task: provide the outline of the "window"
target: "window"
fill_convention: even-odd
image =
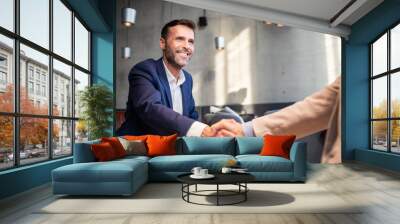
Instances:
[[[5,68],[7,67],[7,56],[6,55],[2,55],[1,53],[0,58],[0,67]]]
[[[20,0],[20,32],[22,36],[31,41],[47,49],[49,48],[49,13],[44,13],[49,11],[49,0],[34,0],[36,1],[28,0]]]
[[[76,64],[77,64],[86,69],[89,69],[89,33],[79,20],[75,17],[75,42],[76,40],[75,47],[75,58]]]
[[[400,153],[400,88],[399,90],[400,82],[400,24],[388,30],[370,45],[371,59],[371,73],[370,77],[371,87],[371,117],[371,149],[395,153]]]
[[[8,70],[7,61],[7,56],[5,54],[1,53],[0,54],[0,91],[5,92],[6,90],[6,85],[8,84],[7,75],[7,68]]]
[[[36,84],[36,95],[38,95],[39,97],[40,93],[40,84]]]
[[[28,84],[28,90],[29,94],[33,94],[34,92],[34,83],[31,81],[29,81]]]
[[[36,80],[39,81],[40,81],[40,70],[37,69],[36,72]]]
[[[79,139],[87,139],[87,132],[84,124],[77,127],[80,113],[74,113],[74,106],[79,98],[78,94],[80,89],[76,90],[73,86],[88,86],[91,74],[90,67],[90,32],[85,24],[78,17],[66,1],[58,0],[0,0],[0,63],[0,83],[6,83],[8,87],[2,89],[0,84],[0,170],[10,169],[25,165],[72,155],[74,142],[79,134]],[[19,80],[19,87],[15,88],[14,76]],[[18,73],[14,72],[16,65],[20,65],[17,69]],[[15,7],[14,2],[19,3],[19,8]],[[16,63],[14,58],[20,58]],[[20,109],[14,112],[14,107]],[[15,128],[20,131],[14,133]],[[20,22],[14,24],[14,20]],[[14,13],[15,9],[20,12]],[[20,91],[15,94],[15,90]]]
[[[3,134],[2,138],[0,142],[0,169],[5,169],[10,168],[14,166],[14,140],[13,142],[14,136],[14,124],[13,119],[15,119],[11,116],[4,116],[0,114],[0,120],[1,128],[0,135]]]
[[[14,29],[13,16],[14,18],[14,0],[1,0],[0,3],[0,26],[11,31],[15,30]]]
[[[42,85],[42,96],[46,97],[46,86]]]
[[[7,75],[4,71],[0,71],[0,84],[5,85],[7,84]]]
[[[75,117],[79,117],[81,112],[81,108],[79,106],[80,99],[79,98],[80,92],[84,90],[87,85],[88,87],[89,83],[89,75],[78,70],[76,70],[75,73],[75,93],[76,91],[75,98]]]
[[[72,124],[71,120],[53,120],[53,136],[58,136],[54,138],[53,137],[53,142],[54,148],[53,153],[53,157],[58,157],[71,154],[72,134]]]
[[[4,35],[0,34],[0,73],[2,77],[0,79],[1,84],[0,85],[0,113],[5,112],[12,113],[14,110],[14,84],[13,79],[14,81],[13,75],[14,76],[13,66],[11,65],[12,59],[14,56],[14,44],[13,39],[9,38]],[[4,15],[1,15],[3,13],[3,9],[1,7],[5,2],[0,0],[0,22]],[[2,144],[0,140],[0,149],[2,148]],[[0,161],[0,170],[1,168],[1,159]],[[10,146],[11,144],[6,143]],[[0,138],[1,140],[1,135]]]
[[[31,80],[35,79],[34,78],[34,76],[33,67],[31,66],[29,66],[29,71],[28,72],[30,81]]]
[[[54,105],[59,103],[58,99],[59,95],[59,93],[61,94],[60,99],[63,104],[64,102],[64,96],[70,97],[67,99],[68,103],[68,104],[72,104],[72,90],[68,89],[65,89],[66,82],[67,83],[72,84],[72,70],[71,66],[69,66],[55,59],[53,61],[54,66],[53,75],[54,79],[53,88],[55,95],[53,95],[53,101]],[[68,107],[63,115],[70,117],[72,117],[72,108]],[[59,114],[60,112],[58,108],[57,110],[53,110],[54,115],[55,114]]]
[[[59,55],[71,61],[72,35],[72,25],[71,21],[72,17],[72,12],[59,0],[53,0],[53,14],[54,18],[53,19],[54,27],[53,31],[54,41],[54,52]]]
[[[41,77],[42,77],[41,81],[42,79],[42,82],[46,82],[46,74],[44,73],[42,73]]]

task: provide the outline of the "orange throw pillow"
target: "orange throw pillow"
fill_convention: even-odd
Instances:
[[[98,144],[93,144],[91,145],[91,149],[96,159],[96,160],[101,162],[103,161],[107,161],[112,160],[117,158],[117,157],[113,148],[111,144],[107,142],[103,142]]]
[[[264,136],[264,142],[263,147],[260,153],[260,155],[265,156],[278,156],[283,157],[287,159],[290,159],[290,150],[292,145],[296,138],[296,136],[294,135],[280,136],[268,135],[268,134]]]
[[[138,140],[142,141],[146,141],[146,140],[148,136],[148,135],[135,136],[129,135],[124,136],[122,137],[129,141],[134,141]]]
[[[176,153],[176,149],[175,145],[176,145],[177,134],[173,134],[175,135],[167,136],[149,135],[146,141],[148,149],[148,156],[155,157],[155,156],[168,155],[175,155]]]
[[[116,154],[117,158],[125,157],[126,155],[126,151],[123,146],[120,142],[117,137],[103,137],[101,140],[101,142],[107,142],[111,145],[114,150],[115,154]]]

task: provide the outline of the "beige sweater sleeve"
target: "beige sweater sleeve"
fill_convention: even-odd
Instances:
[[[299,138],[324,130],[328,128],[331,116],[335,109],[335,106],[338,101],[337,98],[339,97],[341,77],[339,76],[335,81],[319,91],[305,98],[305,99],[272,114],[263,116],[255,119],[252,121],[254,132],[256,136],[262,136],[266,134],[280,135],[295,134]]]

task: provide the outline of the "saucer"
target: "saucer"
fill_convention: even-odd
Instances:
[[[192,174],[191,176],[190,174],[190,178],[197,179],[210,179],[215,177],[215,176],[211,174],[203,175],[196,175]]]

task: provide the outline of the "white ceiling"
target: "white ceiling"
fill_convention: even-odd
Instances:
[[[382,2],[384,0],[293,0],[164,0],[168,1],[209,10],[265,21],[269,21],[303,29],[346,37],[351,33],[350,26]],[[345,6],[352,2],[352,4],[337,17],[335,17]]]
[[[225,1],[251,5],[253,6],[267,8],[289,13],[311,17],[320,19],[329,20],[352,0],[249,0],[245,1],[241,0],[223,0]]]

